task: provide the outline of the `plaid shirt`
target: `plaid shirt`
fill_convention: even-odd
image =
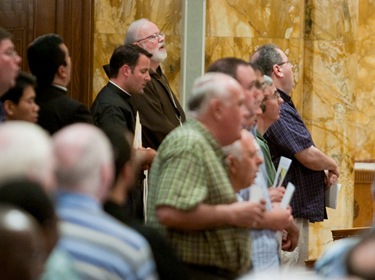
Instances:
[[[293,156],[297,153],[308,148],[314,144],[310,134],[291,100],[290,96],[279,90],[280,94],[284,101],[281,107],[280,119],[274,123],[265,133],[264,138],[267,140],[274,164],[278,166],[280,157],[283,156],[291,159],[292,163],[286,177],[283,185],[287,185],[288,182],[292,182],[296,188],[291,204],[294,218],[303,218],[307,219],[311,222],[318,222],[327,217],[324,200],[324,171],[314,171],[305,167]]]
[[[167,205],[182,210],[188,211],[202,203],[214,205],[232,203],[236,201],[236,195],[232,188],[224,166],[224,157],[220,146],[210,133],[197,120],[189,120],[184,125],[173,130],[162,143],[155,158],[150,171],[148,201],[147,222],[152,226],[160,229],[164,232],[174,248],[184,262],[197,265],[212,266],[238,273],[249,268],[250,264],[250,246],[248,230],[228,226],[208,230],[194,231],[186,231],[163,228],[159,223],[156,216],[156,206]]]

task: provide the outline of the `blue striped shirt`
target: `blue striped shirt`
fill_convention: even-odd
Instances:
[[[259,272],[263,271],[276,270],[280,268],[280,244],[275,231],[268,229],[254,229],[250,230],[251,242],[251,259],[253,267],[253,272]],[[265,166],[263,152],[259,148],[258,152],[259,156],[264,160],[257,174],[254,184],[247,188],[240,191],[239,194],[243,200],[247,201],[251,201],[250,192],[251,194],[250,188],[259,188],[266,202],[266,207],[267,211],[271,210],[272,206],[267,185],[267,181],[264,177],[268,175]]]
[[[155,267],[151,252],[147,243],[140,235],[130,228],[122,224],[104,212],[99,204],[94,198],[80,194],[63,192],[58,194],[57,201],[57,209],[60,220],[60,232],[61,236],[58,246],[67,251],[71,256],[73,260],[75,268],[82,279],[157,279]]]

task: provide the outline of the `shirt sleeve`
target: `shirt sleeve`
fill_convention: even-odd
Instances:
[[[172,152],[170,157],[163,158],[163,171],[160,175],[159,181],[159,185],[163,186],[157,194],[156,204],[157,206],[166,205],[174,207],[181,210],[188,210],[193,208],[203,201],[207,195],[207,185],[205,175],[204,166],[202,163],[202,159],[196,154],[200,152],[196,150],[194,151],[185,149],[178,152]]]
[[[280,119],[271,126],[266,133],[267,141],[272,142],[277,145],[278,149],[283,150],[283,154],[289,155],[291,157],[297,153],[308,148],[314,144],[310,134],[297,111],[292,108],[288,108],[286,103],[281,106],[285,105],[280,114]]]

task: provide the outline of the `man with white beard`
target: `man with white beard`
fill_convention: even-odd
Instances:
[[[152,54],[150,72],[151,80],[147,84],[142,95],[133,96],[130,100],[134,110],[139,112],[143,135],[142,133],[143,146],[152,148],[156,150],[162,141],[170,131],[182,124],[185,120],[185,114],[178,100],[172,91],[166,78],[161,69],[160,65],[167,57],[167,53],[165,47],[165,34],[153,23],[147,19],[141,19],[134,21],[129,27],[125,39],[125,44],[133,44],[138,45]]]

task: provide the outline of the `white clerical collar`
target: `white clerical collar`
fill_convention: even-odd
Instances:
[[[110,79],[109,82],[118,88],[122,91],[129,96],[132,96],[122,88],[112,81]]]
[[[67,92],[67,88],[63,86],[55,84],[53,84],[51,85],[62,90],[66,92]]]

